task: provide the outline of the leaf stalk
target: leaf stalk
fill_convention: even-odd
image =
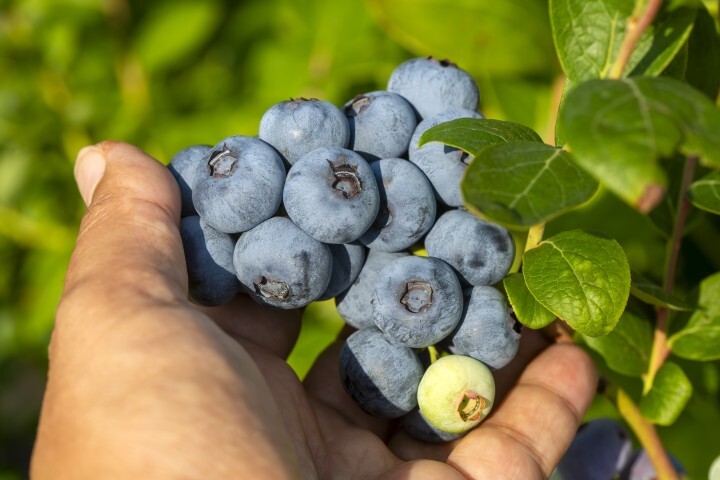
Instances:
[[[678,205],[671,237],[668,241],[663,288],[668,294],[672,294],[674,287],[678,261],[684,230],[691,205],[688,194],[698,160],[697,156],[687,156],[685,163],[677,205]],[[657,318],[652,349],[647,372],[643,377],[643,394],[647,394],[652,387],[656,374],[670,354],[670,349],[667,339],[669,312],[668,308],[660,307],[657,311]]]

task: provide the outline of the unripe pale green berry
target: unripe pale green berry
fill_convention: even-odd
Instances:
[[[428,367],[419,385],[418,392],[418,402],[420,410],[430,424],[441,430],[450,433],[460,433],[470,430],[481,422],[490,412],[494,403],[495,393],[495,384],[491,371],[481,362],[470,357],[459,355],[448,355],[437,360]]]

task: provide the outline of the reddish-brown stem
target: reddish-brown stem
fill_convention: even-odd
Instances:
[[[691,205],[687,193],[690,187],[698,160],[696,156],[690,156],[686,158],[677,205],[677,210],[671,238],[668,242],[663,288],[668,293],[672,293],[674,286],[679,255],[685,226]],[[655,376],[664,363],[670,353],[670,349],[667,340],[668,322],[669,312],[667,308],[657,308],[657,320],[654,335],[653,346],[647,371],[643,378],[643,390],[646,395],[652,387]]]
[[[634,15],[629,19],[627,31],[617,57],[608,75],[608,78],[615,79],[622,78],[630,58],[643,34],[652,23],[656,16],[662,4],[662,0],[649,0],[647,5],[640,17]]]

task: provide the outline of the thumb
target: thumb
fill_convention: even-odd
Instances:
[[[139,298],[176,302],[184,301],[187,284],[182,246],[178,228],[180,213],[179,189],[171,175],[163,165],[136,147],[118,142],[104,142],[83,149],[79,153],[75,168],[75,175],[80,193],[88,205],[88,209],[82,221],[75,249],[70,262],[65,287],[65,297],[70,293],[82,304],[86,301],[109,308],[126,306]]]

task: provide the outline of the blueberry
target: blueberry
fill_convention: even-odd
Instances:
[[[340,352],[340,375],[342,384],[347,392],[363,410],[373,415],[385,418],[397,418],[409,412],[417,406],[417,389],[423,374],[423,369],[412,349],[391,342],[374,326],[357,331],[348,337]]]
[[[481,361],[493,369],[501,368],[511,361],[516,355],[518,350],[520,335],[515,329],[516,321],[509,311],[507,303],[503,295],[495,288],[488,286],[479,286],[473,288],[466,294],[462,317],[460,322],[455,330],[447,339],[450,351],[454,353],[469,356]]]
[[[189,293],[192,300],[199,304],[207,306],[216,306],[228,303],[237,295],[240,289],[233,264],[233,254],[235,242],[230,235],[218,231],[207,225],[198,215],[181,218],[180,231],[184,249],[189,283]]]
[[[471,76],[466,72],[447,60],[439,60],[429,57],[411,59],[399,65],[392,73],[389,80],[387,90],[401,95],[409,101],[417,111],[422,119],[428,118],[455,108],[462,108],[472,110],[477,110],[479,102],[479,94],[477,85]]]
[[[290,220],[283,217],[273,217],[240,236],[235,248],[233,259],[238,279],[248,293],[259,303],[286,309],[303,307],[320,297],[327,287],[330,279],[332,268],[332,256],[328,247],[307,235]]]
[[[495,399],[495,383],[491,371],[481,362],[470,357],[459,355],[448,355],[440,358],[428,367],[418,387],[417,396],[420,410],[427,421],[437,429],[450,433],[460,433],[468,431],[483,421],[493,408]]]
[[[348,244],[328,244],[333,260],[332,272],[329,284],[326,290],[318,300],[326,300],[337,296],[349,288],[359,275],[365,261],[366,254],[366,250],[363,245],[356,243]]]
[[[464,210],[451,210],[441,215],[425,239],[425,247],[429,255],[444,260],[454,268],[463,282],[474,286],[492,285],[503,279],[512,265],[515,255],[515,245],[512,237],[506,229],[496,224],[482,220]]]
[[[359,154],[343,148],[319,148],[305,155],[294,164],[288,174],[283,195],[284,205],[288,215],[298,226],[315,239],[327,243],[348,243],[358,239],[372,224],[378,213],[380,200],[378,188],[370,166]]]
[[[281,158],[273,148],[259,139],[245,136],[233,136],[223,140],[210,151],[199,166],[193,187],[193,202],[200,216],[210,225],[223,233],[237,233],[247,231],[274,215],[281,203],[285,176],[285,169]]]
[[[647,452],[643,449],[634,454],[632,458],[628,463],[621,475],[621,480],[657,480],[657,474],[653,465],[648,456]],[[671,454],[669,454],[671,462],[676,471],[681,474],[687,473],[681,463]]]
[[[402,418],[402,425],[404,429],[411,437],[424,442],[435,444],[449,442],[462,437],[463,433],[448,433],[438,429],[429,423],[422,414],[419,409],[415,409]]]
[[[181,195],[182,206],[181,211],[181,216],[184,217],[198,215],[192,201],[192,188],[198,167],[212,147],[208,145],[194,145],[186,148],[180,151],[173,157],[168,165],[168,168],[174,177],[179,186]]]
[[[314,99],[300,98],[279,103],[271,107],[263,114],[259,127],[259,138],[276,148],[289,163],[293,164],[304,155],[313,150],[325,147],[337,147],[344,148],[348,145],[349,137],[349,127],[343,112],[331,103]]]
[[[378,273],[386,264],[396,259],[408,256],[407,252],[388,253],[375,250],[370,250],[360,273],[358,277],[346,291],[336,298],[336,304],[338,312],[348,325],[357,328],[364,328],[370,326],[374,326],[371,301],[374,284]]]
[[[435,344],[449,335],[461,319],[463,299],[461,285],[451,267],[441,260],[429,257],[410,256],[394,260],[386,265],[378,274],[373,288],[372,305],[374,323],[389,337],[401,344],[415,348],[420,348]]]
[[[418,143],[423,133],[432,127],[438,124],[461,118],[482,118],[481,114],[470,110],[460,109],[454,109],[429,118],[419,123],[411,139],[407,158],[423,171],[431,183],[439,200],[448,206],[461,207],[463,203],[460,187],[461,180],[472,157],[463,151],[437,142],[432,142],[418,148]]]
[[[412,106],[402,96],[386,91],[375,91],[356,97],[345,104],[343,108],[350,128],[350,140],[347,147],[359,153],[369,160],[384,158],[400,157],[406,154],[411,137],[417,125],[415,113]]]
[[[628,434],[624,427],[616,421],[608,418],[602,418],[590,421],[580,427],[573,441],[558,465],[556,477],[565,480],[609,480],[618,476],[629,460],[632,453],[632,445]]]
[[[378,186],[380,195],[380,211],[375,221],[359,240],[369,248],[385,251],[398,251],[408,248],[420,240],[432,227],[436,213],[436,203],[431,185],[423,173],[411,163],[403,159],[391,158],[377,161],[370,164]]]

